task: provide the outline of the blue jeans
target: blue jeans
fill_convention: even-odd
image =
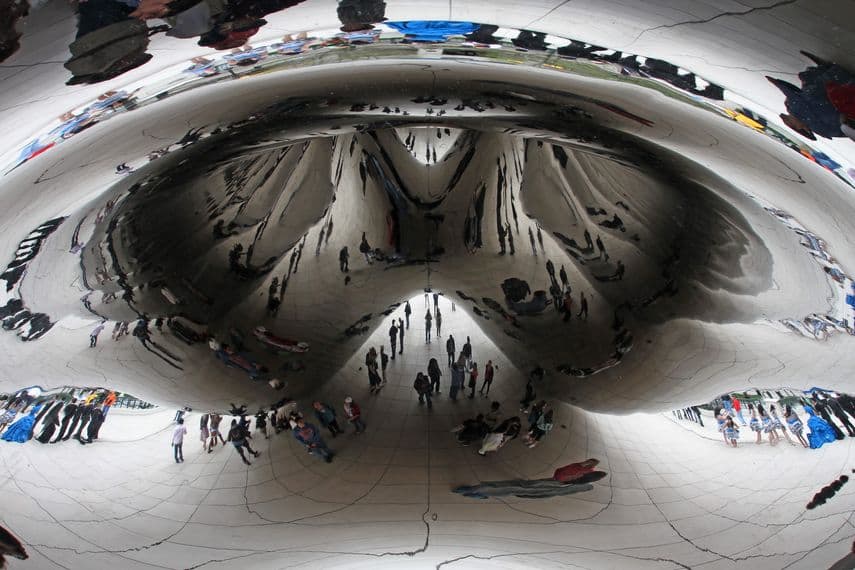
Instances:
[[[357,433],[361,432],[365,430],[365,425],[361,418],[357,418],[351,421]]]
[[[332,453],[326,446],[326,444],[322,442],[318,442],[314,447],[310,447],[311,453],[316,453],[326,460],[331,457]]]

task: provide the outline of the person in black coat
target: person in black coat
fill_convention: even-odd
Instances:
[[[45,406],[50,410],[43,417],[42,429],[39,435],[35,439],[41,443],[49,443],[50,439],[54,434],[58,426],[60,425],[59,414],[63,406],[63,402],[58,401],[49,406]]]
[[[67,405],[65,407],[63,411],[63,419],[59,430],[55,439],[50,443],[55,443],[62,439],[68,430],[70,433],[69,426],[73,419],[77,414],[79,407],[76,398],[72,398],[71,402]]]

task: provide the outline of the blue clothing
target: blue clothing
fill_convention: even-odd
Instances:
[[[808,440],[811,448],[814,449],[820,448],[823,444],[836,441],[835,433],[829,424],[824,419],[817,417],[811,407],[805,406],[805,412],[810,416],[807,423],[811,431],[808,435]]]
[[[324,405],[321,410],[316,410],[315,414],[319,421],[325,426],[336,420],[335,412],[330,406]]]
[[[23,443],[29,440],[32,436],[33,428],[36,421],[36,416],[43,406],[40,404],[35,406],[30,410],[29,414],[13,423],[2,435],[3,440],[11,442]]]
[[[468,22],[436,21],[397,21],[393,22],[385,22],[385,24],[403,34],[412,40],[424,42],[442,42],[446,41],[448,36],[455,35],[465,35],[473,32],[480,28],[479,24]]]

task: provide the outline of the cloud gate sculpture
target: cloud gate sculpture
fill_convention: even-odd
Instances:
[[[846,2],[711,3],[519,2],[84,0],[74,4],[14,0],[3,10],[0,187],[3,374],[0,378],[2,549],[11,568],[424,567],[854,568],[850,439],[855,433],[853,238],[855,211],[855,32]]]

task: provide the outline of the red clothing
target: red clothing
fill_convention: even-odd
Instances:
[[[568,482],[576,480],[586,474],[593,472],[595,468],[594,466],[584,465],[582,461],[579,463],[573,463],[556,469],[553,475],[554,480],[562,482]]]
[[[732,398],[732,402],[734,410],[734,411],[738,412],[741,411],[741,404],[737,398]]]
[[[850,118],[855,118],[855,84],[849,84],[843,85],[832,82],[826,83],[826,93],[833,106],[842,114]]]

